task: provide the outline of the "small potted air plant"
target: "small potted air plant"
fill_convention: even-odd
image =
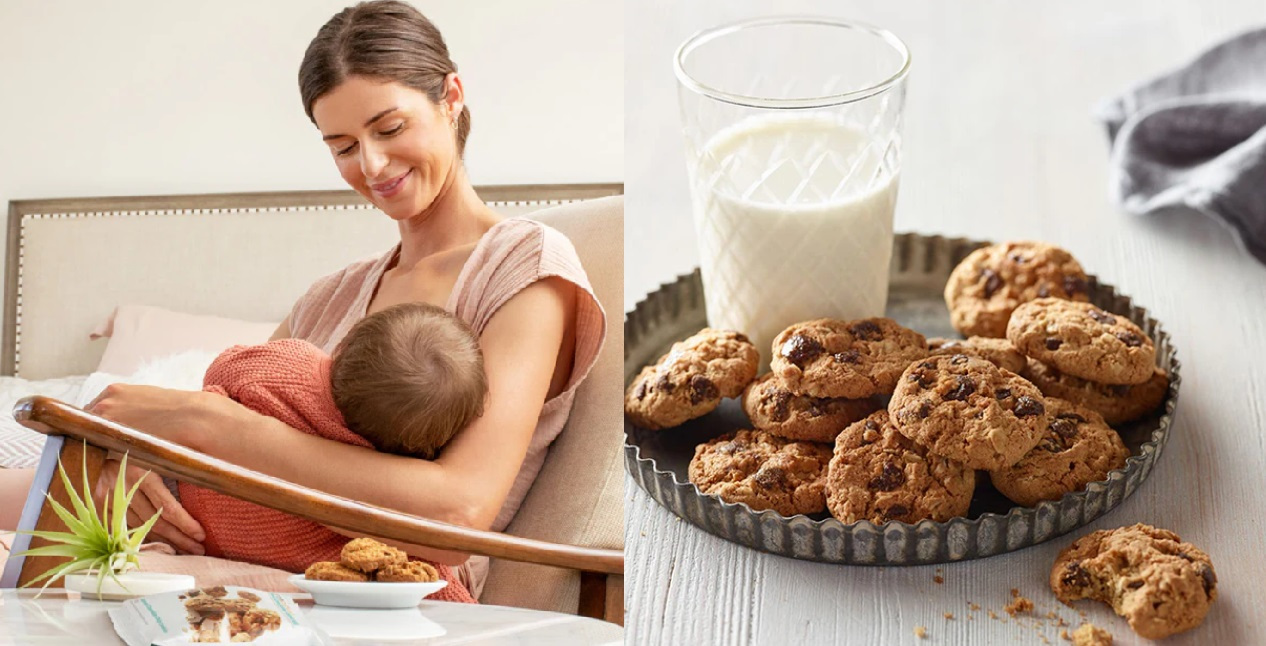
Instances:
[[[45,581],[40,593],[59,578],[63,578],[64,588],[86,594],[95,592],[98,599],[122,599],[196,587],[192,576],[139,572],[139,548],[162,513],[161,509],[140,527],[128,529],[127,509],[147,473],[127,491],[125,481],[127,454],[122,459],[112,493],[106,495],[99,514],[88,477],[86,459],[83,466],[83,494],[75,490],[59,459],[58,471],[73,508],[73,513],[48,495],[50,506],[67,527],[67,532],[41,531],[20,531],[56,544],[26,550],[14,555],[69,557],[70,561],[51,568],[22,587]]]

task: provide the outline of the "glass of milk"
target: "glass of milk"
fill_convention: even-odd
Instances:
[[[768,366],[773,338],[783,329],[796,322],[818,318],[852,319],[884,314],[901,154],[901,121],[910,56],[906,47],[893,33],[871,26],[832,18],[799,16],[756,19],[703,31],[690,38],[676,51],[675,62],[709,325],[746,333],[761,351],[763,365]]]

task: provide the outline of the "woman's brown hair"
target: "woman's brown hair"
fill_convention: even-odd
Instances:
[[[350,76],[362,76],[397,82],[426,94],[433,103],[440,104],[446,95],[446,76],[457,71],[440,31],[417,8],[397,0],[372,0],[346,8],[327,21],[309,45],[299,71],[299,86],[306,114],[314,124],[313,104]],[[464,105],[457,122],[457,147],[459,155],[463,153],[471,125],[470,109]]]

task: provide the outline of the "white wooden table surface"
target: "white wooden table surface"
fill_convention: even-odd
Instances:
[[[1035,602],[1041,616],[1054,610],[1074,627],[1083,620],[1077,611],[1057,604],[1045,581],[1057,551],[1087,531],[1144,522],[1171,529],[1212,554],[1221,593],[1203,627],[1169,640],[1171,644],[1266,644],[1266,493],[1266,269],[1238,248],[1228,232],[1211,220],[1183,213],[1131,218],[1117,211],[1107,198],[1107,138],[1090,116],[1094,102],[1186,61],[1213,41],[1266,21],[1266,4],[1258,0],[1064,0],[1060,2],[867,0],[847,2],[782,2],[776,11],[838,14],[885,26],[907,41],[913,56],[906,116],[905,159],[896,219],[897,231],[935,232],[995,239],[1036,238],[1067,247],[1087,268],[1152,310],[1174,337],[1185,376],[1172,440],[1149,479],[1122,505],[1084,530],[1017,553],[942,567],[944,584],[933,583],[937,568],[871,568],[830,566],[766,555],[718,539],[669,514],[627,479],[627,629],[631,644],[966,644],[1059,643],[1059,627],[1009,619],[1002,610],[1013,587]],[[626,311],[658,285],[690,270],[697,263],[671,59],[675,46],[699,28],[775,10],[770,2],[627,0],[626,79]],[[1103,604],[1081,601],[1076,608],[1124,644],[1145,643]],[[914,627],[926,626],[927,639],[916,639]]]

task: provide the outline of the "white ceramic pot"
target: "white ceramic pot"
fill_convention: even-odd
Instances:
[[[185,591],[197,587],[193,576],[155,572],[129,571],[116,575],[117,582],[114,577],[106,576],[100,590],[100,598],[104,600],[121,600],[174,591]],[[78,573],[64,576],[64,588],[79,592],[87,599],[97,599],[98,578],[96,573]]]

